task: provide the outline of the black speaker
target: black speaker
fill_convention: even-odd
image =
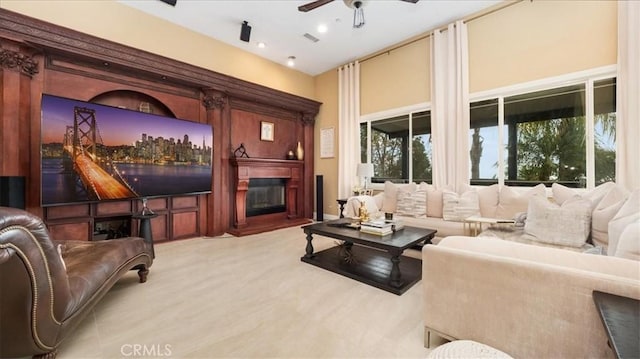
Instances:
[[[323,221],[323,176],[321,175],[316,175],[316,220],[319,221]]]
[[[240,39],[243,41],[248,42],[250,41],[251,27],[252,26],[249,26],[247,21],[243,21],[241,29]]]
[[[21,176],[0,176],[0,206],[10,207],[22,209],[25,209],[25,177]]]

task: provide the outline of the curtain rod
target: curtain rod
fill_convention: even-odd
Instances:
[[[434,29],[422,35],[418,35],[418,37],[408,40],[407,41],[376,53],[368,56],[358,61],[362,63],[379,56],[384,54],[388,54],[391,52],[403,47],[407,46],[416,42],[430,37],[433,31],[438,31],[442,32],[446,30],[448,26],[442,26],[442,27]],[[467,23],[477,19],[493,13],[511,6],[523,1],[525,0],[514,0],[504,4],[502,4],[484,12],[479,13],[472,16],[466,19],[463,19],[463,23]]]

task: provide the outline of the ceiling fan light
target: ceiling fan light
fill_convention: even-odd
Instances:
[[[363,9],[360,5],[359,7],[357,1],[355,4],[353,24],[353,28],[360,28],[364,26],[365,25],[365,21]]]

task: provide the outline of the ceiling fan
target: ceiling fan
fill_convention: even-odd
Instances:
[[[362,27],[365,23],[363,9],[364,4],[365,6],[365,0],[343,0],[346,6],[350,8],[354,9],[354,16],[353,27],[358,28]],[[306,12],[310,11],[334,1],[335,0],[316,0],[298,7],[298,10],[302,12]],[[406,2],[415,4],[420,0],[399,0]]]

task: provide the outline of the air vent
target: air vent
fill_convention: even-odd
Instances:
[[[303,36],[313,42],[314,42],[314,43],[319,41],[319,39],[308,33],[305,33]]]

